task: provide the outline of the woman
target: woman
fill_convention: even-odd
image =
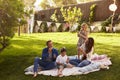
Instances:
[[[90,64],[91,63],[91,59],[94,47],[94,39],[92,38],[87,38],[89,39],[78,48],[79,50],[82,54],[81,56],[82,56],[80,59],[80,55],[78,52],[78,59],[69,60],[71,61],[69,62],[73,65],[74,65],[78,67],[82,67]]]

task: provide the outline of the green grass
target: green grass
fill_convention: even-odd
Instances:
[[[45,44],[47,40],[51,39],[54,43],[54,47],[60,50],[61,47],[66,47],[68,52],[66,53],[69,55],[74,55],[77,53],[76,48],[76,44],[78,39],[76,35],[76,33],[72,33],[67,32],[63,33],[50,33],[32,34],[22,34],[20,37],[16,36],[11,40],[11,45],[8,46],[4,51],[0,53],[0,80],[62,80],[60,79],[65,80],[119,80],[120,78],[120,40],[120,34],[100,33],[93,33],[89,35],[95,39],[95,52],[99,54],[106,54],[111,57],[111,58],[113,65],[109,67],[111,68],[108,70],[103,70],[96,72],[90,73],[86,75],[81,75],[65,77],[61,78],[57,77],[53,77],[49,76],[38,75],[38,77],[34,78],[30,75],[26,76],[25,74],[24,76],[24,69],[29,66],[33,64],[34,58],[37,56],[41,57],[41,50],[46,46]]]

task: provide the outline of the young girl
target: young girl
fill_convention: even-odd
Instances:
[[[78,35],[79,39],[77,44],[77,48],[78,48],[84,43],[85,43],[86,40],[87,42],[88,36],[88,30],[87,32],[88,25],[85,23],[84,22],[81,26],[81,30],[79,31],[77,35]],[[78,50],[78,54],[80,54],[79,48]]]
[[[61,77],[63,76],[62,72],[64,68],[68,67],[66,68],[72,68],[73,66],[69,63],[69,59],[66,54],[66,49],[64,48],[62,48],[60,52],[62,53],[57,57],[56,61],[58,70],[58,76]]]

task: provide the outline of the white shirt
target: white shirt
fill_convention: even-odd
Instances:
[[[66,64],[67,59],[68,59],[67,55],[63,56],[59,55],[56,60],[56,62],[63,63],[61,64]]]

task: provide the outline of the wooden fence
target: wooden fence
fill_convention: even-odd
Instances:
[[[75,7],[75,6],[79,8],[81,8],[81,10],[83,14],[83,19],[84,19],[88,20],[90,11],[90,7],[92,4],[96,4],[97,5],[95,11],[95,21],[100,21],[104,20],[110,16],[111,14],[112,16],[112,13],[109,9],[109,5],[113,3],[113,0],[98,0],[98,1],[83,3],[75,5],[65,6],[66,8],[71,7]],[[52,9],[42,10],[35,13],[35,20],[46,21],[52,21],[50,18],[52,14],[53,14],[55,10],[57,10],[57,14],[61,17],[60,21],[61,22],[63,22],[63,18],[61,16],[60,9],[61,8],[56,8]],[[118,5],[118,10],[117,8],[116,14],[120,14],[120,1],[118,0],[117,7]]]

